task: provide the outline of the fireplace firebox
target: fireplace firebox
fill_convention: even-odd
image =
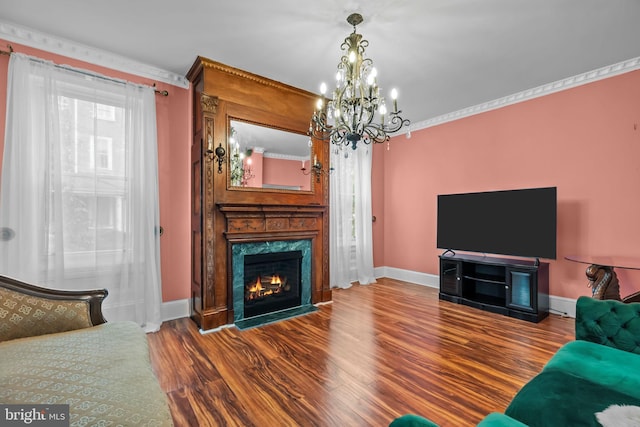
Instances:
[[[248,318],[289,308],[301,306],[301,278],[302,250],[290,251],[249,255],[244,256],[244,317]]]
[[[234,316],[234,323],[238,328],[243,329],[310,312],[316,309],[311,302],[312,262],[312,239],[303,239],[299,240],[287,240],[240,242],[231,244],[232,285]]]

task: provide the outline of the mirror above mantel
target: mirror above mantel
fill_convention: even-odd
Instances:
[[[253,189],[303,191],[311,191],[311,175],[303,173],[303,169],[308,171],[310,167],[311,153],[310,141],[307,135],[295,132],[254,123],[240,119],[230,117],[228,122],[229,174],[229,189]]]

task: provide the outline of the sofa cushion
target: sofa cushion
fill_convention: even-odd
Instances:
[[[624,303],[614,300],[599,300],[585,296],[578,298],[576,305],[576,319],[575,323],[576,339],[589,341],[631,352],[640,354],[640,303]]]
[[[486,416],[477,426],[480,427],[527,427],[526,425],[516,420],[501,413],[493,412]],[[437,427],[439,426],[428,419],[421,416],[412,414],[408,414],[397,418],[390,423],[388,427]]]
[[[70,425],[139,426],[171,426],[172,422],[166,396],[160,387],[151,367],[146,336],[139,326],[132,322],[116,322],[74,331],[13,340],[0,343],[0,404],[70,404]]]
[[[573,341],[562,346],[545,366],[542,372],[564,372],[573,376],[586,378],[591,382],[600,386],[614,389],[621,393],[640,399],[640,357],[636,354],[585,341]]]
[[[613,404],[632,405],[638,405],[637,397],[625,394],[614,388],[604,388],[600,385],[583,378],[561,371],[543,371],[526,384],[516,395],[507,408],[505,414],[531,427],[544,426],[586,426],[601,427],[596,418],[596,413],[601,411]]]
[[[0,287],[0,342],[18,338],[68,331],[76,329],[91,327],[92,325],[89,313],[89,305],[87,301],[69,300],[56,300],[28,295]]]
[[[389,425],[389,427],[438,427],[438,425],[427,419],[421,416],[413,414],[406,414],[393,420]]]
[[[477,426],[480,427],[527,427],[526,425],[506,415],[501,413],[493,412],[486,416]]]

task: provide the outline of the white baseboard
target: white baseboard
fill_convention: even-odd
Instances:
[[[439,276],[431,274],[424,273],[390,267],[378,267],[374,269],[375,278],[386,277],[391,279],[400,280],[412,283],[426,286],[434,288],[439,288]],[[550,295],[549,300],[550,307],[549,309],[550,313],[575,318],[575,310],[576,300],[568,298]]]
[[[163,302],[161,308],[161,315],[162,321],[166,321],[184,317],[190,317],[190,312],[189,308],[190,300],[188,299],[181,300],[176,300],[167,302]]]
[[[374,269],[374,277],[387,277],[392,279],[399,280],[435,288],[439,288],[439,276],[430,274],[401,269],[390,267],[378,267]]]
[[[374,274],[376,278],[387,277],[391,279],[400,280],[433,288],[439,288],[439,276],[431,274],[389,267],[378,267],[374,269]],[[189,299],[164,302],[161,308],[162,321],[166,321],[190,316],[189,303]],[[550,295],[550,313],[557,314],[575,318],[575,310],[576,300],[568,298]]]
[[[552,314],[556,314],[563,315],[568,317],[575,318],[576,314],[576,299],[572,299],[568,298],[549,295],[550,303],[550,307],[549,309]]]

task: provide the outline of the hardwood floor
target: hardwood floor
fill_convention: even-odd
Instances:
[[[420,414],[443,426],[473,426],[490,412],[504,410],[516,392],[538,372],[560,346],[574,338],[574,319],[553,315],[537,324],[510,318],[439,300],[437,289],[381,278],[378,284],[333,291],[333,303],[320,306],[316,313],[244,331],[232,327],[203,335],[189,318],[165,322],[159,332],[149,335],[152,364],[163,389],[168,395],[176,426],[386,426],[395,418],[406,413]]]

